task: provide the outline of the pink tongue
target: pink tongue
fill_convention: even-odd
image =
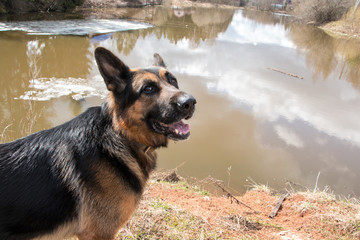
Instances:
[[[185,124],[185,123],[181,121],[170,125],[169,126],[169,127],[175,130],[179,130],[177,131],[182,134],[186,134],[190,132],[190,126],[189,124]]]

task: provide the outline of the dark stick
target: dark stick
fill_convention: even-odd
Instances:
[[[287,193],[281,196],[280,197],[277,204],[276,205],[273,209],[271,213],[269,215],[270,218],[274,218],[277,214],[282,205],[283,202],[286,198],[287,197],[289,196],[289,193]]]

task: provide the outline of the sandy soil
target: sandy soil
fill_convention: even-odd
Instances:
[[[250,191],[243,195],[235,198],[249,207],[236,203],[234,199],[230,199],[224,196],[209,196],[205,195],[201,192],[192,191],[189,186],[184,188],[184,182],[179,188],[178,183],[172,184],[153,180],[145,194],[144,198],[148,200],[141,203],[149,205],[149,201],[161,201],[171,206],[175,206],[195,216],[205,223],[206,228],[210,231],[214,231],[219,233],[218,239],[334,239],[360,239],[360,206],[358,201],[337,201],[333,195],[325,192],[313,193],[292,193],[285,199],[279,212],[273,219],[268,216],[277,203],[280,195],[271,195],[269,191],[259,188]],[[178,239],[189,239],[187,238],[182,238],[180,234]],[[141,206],[142,210],[148,206]]]

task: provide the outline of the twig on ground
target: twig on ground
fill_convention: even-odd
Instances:
[[[272,210],[272,211],[269,215],[270,218],[274,218],[277,214],[281,207],[283,202],[286,198],[287,197],[289,196],[289,193],[287,193],[281,196],[280,197],[277,204],[276,205]]]
[[[259,212],[242,202],[232,195],[232,194],[219,184],[217,183],[215,183],[220,189],[228,195],[226,195],[229,199],[230,197],[231,203],[234,201],[238,204],[240,204],[250,209],[256,213],[260,213]]]

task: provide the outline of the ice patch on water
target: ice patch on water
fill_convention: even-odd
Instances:
[[[26,32],[31,35],[79,35],[102,34],[131,30],[142,29],[151,27],[153,26],[149,24],[118,19],[113,19],[109,20],[105,19],[96,19],[82,20],[72,20],[30,21],[6,22],[0,22],[0,31],[22,31]]]
[[[88,80],[80,78],[40,78],[31,80],[29,88],[31,89],[16,99],[30,100],[39,101],[47,101],[53,98],[58,98],[64,96],[71,96],[74,100],[79,100],[84,98],[93,96],[103,98],[107,95],[107,90],[103,86],[103,81],[99,80],[99,86],[95,83],[90,86]]]

